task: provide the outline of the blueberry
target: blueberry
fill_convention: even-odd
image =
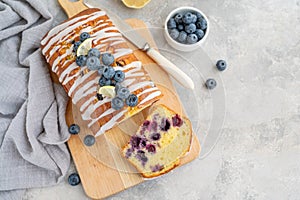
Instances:
[[[144,138],[142,138],[140,144],[140,145],[142,148],[146,146],[147,140]]]
[[[204,18],[200,18],[196,23],[197,28],[204,30],[207,28],[207,22]]]
[[[116,70],[115,72],[114,79],[116,82],[120,82],[124,81],[125,77],[125,73],[124,72],[120,70]]]
[[[198,38],[196,34],[189,34],[187,37],[187,43],[189,44],[193,44],[197,42],[198,40]]]
[[[149,137],[153,140],[156,141],[160,139],[161,137],[160,133],[154,133]]]
[[[101,75],[102,75],[105,67],[104,65],[100,65],[98,70],[98,74]]]
[[[100,58],[100,51],[99,50],[95,48],[91,48],[88,52],[88,57],[90,57],[94,56],[98,58]]]
[[[76,42],[75,42],[73,47],[73,51],[76,52],[81,43],[82,42],[78,41]]]
[[[137,105],[138,103],[138,97],[136,95],[132,94],[131,93],[125,101],[128,106],[133,107]]]
[[[144,154],[146,153],[142,150],[139,150],[138,149],[137,154]]]
[[[108,66],[114,63],[114,56],[112,54],[108,53],[104,53],[103,55],[102,53],[102,62],[103,64]]]
[[[128,158],[132,155],[132,149],[127,149],[125,157]]]
[[[85,32],[84,32],[80,34],[80,41],[82,42],[87,39],[91,37],[90,36],[89,33]]]
[[[103,72],[103,76],[108,79],[110,79],[114,77],[115,73],[115,71],[113,67],[109,66],[105,66]]]
[[[119,110],[123,108],[124,107],[124,103],[122,99],[118,97],[116,97],[112,99],[111,103],[111,107],[116,110]]]
[[[110,82],[110,86],[115,86],[117,82],[113,79],[109,81],[112,81]]]
[[[117,93],[117,97],[121,98],[122,99],[127,99],[129,97],[130,93],[129,89],[125,87],[122,87],[118,89]]]
[[[90,146],[94,145],[95,141],[95,137],[92,135],[88,135],[84,137],[84,143],[86,146]]]
[[[97,95],[96,95],[98,100],[101,101],[104,99],[102,94],[97,93]]]
[[[210,90],[215,88],[217,84],[217,83],[214,79],[210,78],[209,80],[208,78],[205,84],[208,90],[209,88]]]
[[[217,69],[220,71],[224,71],[226,69],[227,65],[226,61],[222,60],[218,60],[216,64]]]
[[[178,39],[177,37],[177,41],[179,41],[181,43],[185,43],[186,42],[187,34],[185,31],[181,31],[179,34]]]
[[[174,18],[170,18],[167,23],[167,28],[170,29],[176,28],[176,22]]]
[[[196,23],[197,19],[197,16],[194,14],[192,14],[192,23]]]
[[[203,18],[202,14],[198,12],[195,12],[197,13],[193,13],[196,15],[198,21],[200,18]]]
[[[152,172],[156,172],[160,171],[164,169],[164,166],[159,164],[154,165],[156,166],[150,166]]]
[[[197,34],[198,40],[199,40],[203,38],[204,36],[204,31],[200,29],[197,29],[195,32],[196,36]]]
[[[177,39],[179,35],[179,31],[176,29],[171,29],[169,32],[171,38],[175,40]]]
[[[161,121],[160,128],[162,131],[168,131],[170,128],[170,121],[167,119],[163,118]]]
[[[189,33],[187,34],[192,33],[196,31],[196,25],[192,23],[185,26],[185,28],[186,33]]]
[[[117,95],[117,91],[122,87],[120,83],[117,82],[115,85],[115,92]]]
[[[155,132],[157,132],[157,129],[158,125],[156,121],[152,121],[152,123],[151,123],[149,128],[151,128],[149,129]]]
[[[73,174],[69,175],[68,179],[68,183],[72,186],[76,186],[76,185],[80,184],[81,181],[79,175],[76,173],[71,173]]]
[[[112,84],[112,80],[110,79],[106,79],[105,86],[111,86]]]
[[[150,124],[150,122],[151,121],[148,120],[144,121],[143,126],[143,127],[147,128]]]
[[[176,115],[172,117],[172,122],[173,126],[177,126],[178,127],[182,126],[183,122],[179,115],[177,113]]]
[[[145,155],[145,152],[141,150],[138,150],[136,156],[137,159],[145,163],[146,161],[147,163],[148,159]]]
[[[102,87],[106,85],[107,81],[107,79],[103,76],[101,76],[100,80],[99,78],[99,83],[100,87]]]
[[[81,55],[77,57],[76,58],[76,64],[81,67],[85,65],[86,64],[86,60],[87,60],[86,56],[82,55]]]
[[[188,12],[184,14],[182,18],[183,23],[188,24],[192,23],[193,19],[193,14],[189,12]]]
[[[146,146],[147,151],[150,153],[155,153],[156,151],[156,147],[154,145],[150,144]]]
[[[98,70],[100,67],[100,62],[99,58],[95,56],[90,56],[92,57],[88,57],[86,63],[87,68],[90,70]]]
[[[130,140],[130,145],[131,143],[132,147],[137,149],[138,148],[139,148],[141,140],[141,138],[137,136],[132,136]]]
[[[74,134],[74,135],[79,133],[80,132],[80,128],[77,124],[73,124],[69,126],[69,132],[70,134]]]
[[[177,27],[178,30],[180,31],[184,30],[184,26],[181,24],[180,23]]]
[[[178,24],[182,23],[182,19],[183,15],[181,13],[177,13],[179,14],[176,14],[174,18],[177,24]]]

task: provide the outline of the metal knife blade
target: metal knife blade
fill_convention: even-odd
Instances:
[[[188,76],[181,70],[175,65],[157,51],[151,47],[145,39],[135,30],[129,25],[121,19],[118,15],[113,12],[109,10],[103,1],[100,2],[95,0],[85,0],[83,1],[86,6],[90,8],[99,8],[102,10],[104,10],[119,30],[124,37],[133,44],[139,49],[144,51],[154,60],[167,72],[173,77],[182,85],[187,88],[192,89],[194,89],[194,84],[190,77]]]

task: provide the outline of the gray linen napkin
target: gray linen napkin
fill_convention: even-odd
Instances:
[[[68,140],[69,136],[65,120],[65,111],[67,100],[67,96],[62,87],[52,82],[49,75],[49,71],[40,50],[40,40],[53,25],[54,21],[52,15],[48,9],[50,3],[46,1],[32,0],[23,1],[19,0],[0,0],[0,199],[20,199],[22,194],[22,189],[54,185],[61,181],[66,174],[70,164],[70,155],[64,142]]]

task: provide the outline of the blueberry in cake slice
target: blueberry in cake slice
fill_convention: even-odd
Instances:
[[[136,134],[131,137],[129,143],[123,148],[122,153],[137,169],[141,173],[143,177],[149,178],[161,175],[175,168],[180,162],[180,158],[184,156],[189,151],[192,138],[192,129],[190,121],[185,117],[181,116],[170,109],[163,105],[157,105],[139,128]]]

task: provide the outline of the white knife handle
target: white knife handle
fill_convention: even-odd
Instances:
[[[181,85],[185,87],[193,90],[194,88],[194,84],[190,77],[188,76],[181,70],[175,65],[162,55],[156,50],[152,48],[150,48],[147,50],[147,54],[155,61],[169,74],[177,80]]]

